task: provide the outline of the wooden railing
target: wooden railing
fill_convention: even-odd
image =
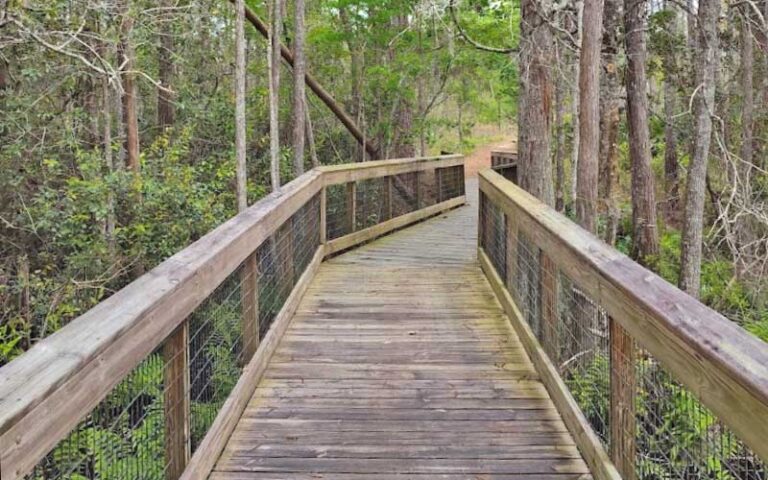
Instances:
[[[527,349],[555,403],[596,478],[766,478],[768,454],[768,346],[732,322],[607,245],[493,171],[485,170],[479,176],[480,199],[479,252],[481,266]]]
[[[230,220],[44,340],[0,370],[0,478],[116,478],[204,478],[209,473],[251,395],[318,266],[326,256],[464,203],[463,156],[445,156],[360,163],[318,168],[303,175]]]

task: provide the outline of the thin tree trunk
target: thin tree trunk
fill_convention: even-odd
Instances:
[[[676,85],[673,79],[676,73],[675,56],[677,52],[669,51],[663,55],[664,81],[663,90],[664,100],[665,134],[664,179],[665,200],[664,205],[664,215],[666,223],[674,228],[679,228],[680,218],[680,206],[678,152],[678,140],[677,123],[675,119],[676,112],[678,107]],[[676,18],[673,24],[673,33],[677,33],[681,27],[681,22]],[[669,2],[665,2],[665,7],[670,9]],[[685,15],[681,14],[679,18],[685,20]]]
[[[247,207],[247,185],[246,162],[246,48],[244,29],[244,0],[237,0],[236,4],[235,41],[236,58],[235,73],[235,139],[236,161],[236,193],[238,212],[244,211]]]
[[[294,110],[293,146],[294,160],[294,172],[297,177],[304,173],[304,147],[306,138],[305,87],[306,75],[305,52],[305,9],[304,0],[295,0],[294,35],[294,66],[293,70],[294,78],[293,104]]]
[[[174,68],[173,56],[174,52],[174,40],[170,22],[174,19],[172,14],[166,12],[165,15],[167,22],[159,32],[158,59],[158,78],[159,82],[164,88],[157,88],[157,122],[160,133],[175,123],[175,115],[174,96],[169,90],[173,82]],[[175,4],[175,0],[163,0],[163,7],[170,10]]]
[[[748,205],[752,203],[752,171],[754,159],[753,147],[754,109],[754,87],[753,83],[754,65],[754,51],[752,33],[750,25],[750,13],[746,8],[742,15],[741,36],[741,86],[743,95],[742,110],[742,132],[741,159],[738,170],[739,174],[738,182],[743,200]],[[735,227],[742,254],[736,260],[736,273],[738,277],[744,279],[750,275],[748,263],[745,259],[754,258],[754,248],[755,236],[750,223],[750,215],[740,217]]]
[[[140,167],[139,139],[137,109],[137,94],[134,69],[135,65],[135,54],[132,42],[130,37],[134,26],[134,19],[123,1],[121,10],[123,14],[120,30],[119,52],[120,62],[123,67],[122,75],[122,83],[123,91],[122,96],[123,122],[125,129],[125,136],[126,166],[135,173],[139,173]]]
[[[627,113],[632,185],[632,213],[633,233],[632,256],[641,263],[647,264],[649,257],[658,254],[658,235],[656,221],[655,193],[651,160],[648,114],[648,108],[646,68],[646,45],[645,38],[647,5],[646,0],[625,0],[625,37],[628,63],[626,79],[627,99]]]
[[[571,98],[572,116],[572,131],[573,137],[571,157],[571,171],[570,200],[572,208],[576,200],[578,187],[578,161],[581,141],[579,128],[576,122],[579,117],[580,95],[580,86],[578,81],[574,81],[573,85]],[[576,39],[578,50],[575,55],[573,78],[577,79],[580,78],[580,63],[581,33],[583,26],[583,2],[579,1],[577,4],[577,12]]]
[[[555,149],[554,153],[555,165],[555,207],[557,211],[563,212],[565,207],[564,189],[565,177],[564,169],[566,145],[565,144],[565,116],[566,102],[565,104],[566,89],[565,80],[562,75],[558,75],[555,85],[555,100],[556,104],[555,117]]]
[[[605,0],[603,47],[604,92],[601,96],[601,127],[599,160],[600,168],[598,194],[607,216],[604,239],[610,246],[615,244],[620,216],[616,198],[618,187],[618,147],[617,143],[620,117],[620,103],[621,89],[617,61],[619,50],[619,35],[621,12],[621,2],[617,0]]]
[[[689,169],[686,190],[686,202],[682,243],[680,287],[689,294],[695,297],[699,296],[703,240],[703,223],[707,170],[712,130],[712,120],[711,116],[714,112],[718,42],[717,25],[720,8],[720,0],[699,0],[697,19],[697,52],[695,56],[694,133],[694,150]]]
[[[107,76],[102,77],[102,93],[103,147],[103,151],[108,174],[111,174],[114,170],[114,163],[112,147],[112,116],[111,112],[112,106],[110,91],[109,80]],[[116,253],[115,232],[116,227],[115,200],[113,191],[110,188],[107,198],[107,209],[105,223],[105,235],[110,257],[114,258]]]
[[[309,105],[305,103],[306,129],[306,134],[310,152],[310,156],[313,168],[320,166],[320,164],[317,153],[314,135],[313,126],[310,113]],[[306,96],[305,101],[306,103]]]
[[[281,4],[280,0],[269,0],[269,4],[271,25],[268,50],[269,90],[270,132],[270,167],[272,187],[274,191],[280,188],[280,150],[279,127],[279,99],[280,77],[280,43],[282,20]]]
[[[577,178],[577,196],[575,204],[576,217],[581,226],[591,232],[596,232],[596,210],[598,193],[599,145],[600,130],[599,102],[600,85],[599,81],[603,6],[602,0],[585,0],[584,5],[580,63],[579,87],[580,91],[579,123],[580,139]]]

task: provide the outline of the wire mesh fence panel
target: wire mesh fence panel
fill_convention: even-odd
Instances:
[[[349,200],[349,184],[340,184],[338,185],[331,185],[326,187],[326,212],[327,236],[329,240],[342,237],[352,232],[351,217],[351,212],[352,204]]]
[[[767,480],[768,472],[765,463],[687,389],[656,359],[624,331],[620,324],[609,317],[605,309],[538,247],[539,236],[528,235],[516,225],[509,226],[510,219],[481,190],[480,195],[480,245],[501,278],[510,273],[505,284],[527,323],[557,370],[587,421],[626,478],[654,479],[718,479]],[[506,250],[501,234],[506,220],[507,231]]]
[[[417,172],[419,190],[419,209],[431,206],[438,202],[438,184],[436,170],[432,169],[433,170],[426,170]]]
[[[487,197],[483,195],[480,203],[482,223],[482,230],[480,238],[482,247],[500,278],[506,278],[506,226],[505,216],[501,210],[496,205],[489,201]]]
[[[388,186],[386,178],[375,178],[357,182],[356,187],[356,209],[355,214],[356,226],[356,230],[361,230],[375,225],[382,222],[386,219],[386,213],[385,190]]]
[[[438,201],[444,201],[465,195],[465,187],[464,168],[462,164],[458,166],[436,169],[438,185]]]
[[[161,353],[157,352],[151,355],[137,367],[63,440],[41,461],[27,477],[33,479],[99,479],[104,478],[127,479],[162,479],[165,475],[166,463],[164,445],[164,383],[163,379],[164,363]]]
[[[393,217],[395,217],[416,211],[418,208],[418,199],[417,176],[416,172],[411,172],[392,176],[392,200]]]
[[[637,377],[636,386],[636,469],[639,479],[671,478],[692,479],[728,479],[765,480],[768,476],[766,465],[748,448],[710,411],[705,407],[685,388],[651,355],[643,349],[637,349],[635,356]]]

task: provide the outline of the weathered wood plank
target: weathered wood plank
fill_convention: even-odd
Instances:
[[[646,349],[656,358],[688,389],[760,457],[768,460],[768,442],[764,441],[768,433],[768,345],[729,320],[604,243],[493,171],[484,170],[479,177],[481,191],[508,214],[517,216],[519,227],[582,289],[605,309],[641,347]]]
[[[325,479],[354,474],[367,479],[395,473],[402,478],[449,478],[475,472],[467,478],[492,478],[512,475],[563,478],[589,476],[584,462],[523,347],[478,268],[474,251],[476,214],[473,209],[459,208],[324,262],[306,295],[211,476],[241,472],[255,478],[272,473],[279,478],[300,478],[306,472]]]

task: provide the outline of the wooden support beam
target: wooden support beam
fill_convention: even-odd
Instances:
[[[259,324],[259,299],[258,276],[258,259],[255,251],[243,264],[243,269],[241,273],[242,335],[243,348],[242,353],[242,360],[243,364],[247,364],[257,349],[260,341]]]
[[[620,473],[625,480],[632,480],[636,478],[635,460],[636,454],[636,431],[635,408],[636,384],[635,353],[635,345],[631,337],[622,327],[619,323],[609,317],[610,343],[610,406],[609,423],[611,431],[611,458]]]
[[[507,275],[506,282],[506,286],[516,301],[520,301],[517,297],[518,273],[518,228],[516,218],[510,214],[505,214],[506,222],[506,230],[505,234],[506,244],[506,271]]]
[[[184,321],[166,341],[163,346],[164,374],[165,447],[166,475],[166,480],[175,480],[179,478],[185,469],[190,458],[190,399],[189,376],[189,321]]]
[[[346,188],[347,224],[349,233],[352,233],[356,231],[356,221],[357,199],[357,195],[356,182],[353,181],[346,184]]]
[[[391,220],[393,217],[393,176],[384,177],[384,212],[385,220]]]

